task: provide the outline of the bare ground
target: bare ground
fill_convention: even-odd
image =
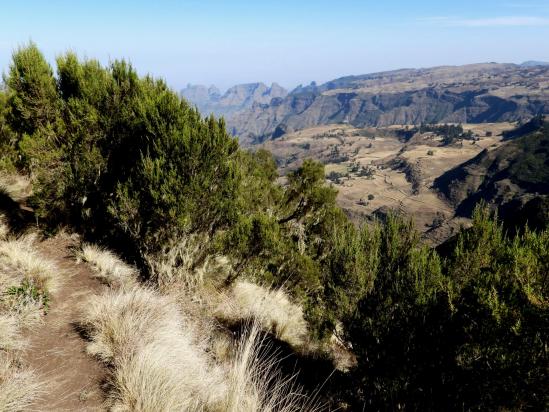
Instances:
[[[41,243],[38,248],[43,255],[56,263],[62,272],[63,283],[57,292],[51,298],[49,310],[44,319],[44,323],[28,334],[29,347],[25,352],[22,361],[36,371],[40,381],[45,383],[42,397],[35,403],[33,411],[103,411],[101,385],[105,372],[101,364],[85,353],[85,341],[79,334],[75,325],[78,318],[78,312],[81,302],[91,293],[95,293],[103,287],[84,264],[77,264],[69,248],[76,243],[67,236],[58,236]]]

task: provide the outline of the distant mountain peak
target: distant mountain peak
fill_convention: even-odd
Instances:
[[[230,117],[239,112],[251,108],[256,104],[268,105],[274,99],[279,99],[287,96],[289,92],[277,83],[273,83],[270,87],[261,82],[248,83],[235,85],[226,90],[226,92],[222,94],[218,88],[214,86],[209,87],[198,85],[188,85],[185,89],[181,90],[181,96],[193,104],[197,106],[200,112],[205,115],[212,113],[218,116]]]
[[[267,104],[255,104],[227,119],[227,123],[231,131],[238,136],[243,145],[254,144],[279,135],[280,130],[291,132],[316,126],[337,123],[347,123],[359,128],[368,126],[381,127],[406,124],[413,125],[424,123],[472,123],[525,121],[538,114],[549,113],[549,93],[543,85],[549,80],[549,66],[540,66],[538,61],[535,66],[511,64],[483,63],[460,66],[442,66],[418,69],[404,69],[368,74],[341,77],[322,84],[311,83],[305,86],[300,85],[282,99],[273,99]]]

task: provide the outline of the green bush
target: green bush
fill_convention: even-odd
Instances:
[[[128,241],[130,250],[144,252],[158,249],[169,239],[190,231],[212,231],[234,219],[240,176],[234,161],[238,143],[226,133],[223,120],[204,119],[162,82],[147,77],[140,79],[130,64],[118,60],[106,69],[93,60],[80,62],[72,52],[58,58],[57,80],[35,44],[16,50],[6,81],[8,88],[9,126],[16,131],[21,169],[32,174],[36,190],[31,202],[43,222],[50,225],[69,224],[91,229],[99,236],[114,236]]]
[[[473,227],[458,235],[449,254],[441,261],[437,253],[419,244],[410,226],[393,218],[389,219],[381,234],[378,269],[372,290],[359,302],[357,310],[345,321],[345,330],[357,356],[359,366],[351,373],[355,390],[348,394],[349,403],[357,409],[366,405],[374,409],[467,410],[542,410],[549,400],[545,390],[549,323],[547,278],[548,268],[549,232],[534,233],[528,231],[516,238],[506,238],[501,225],[486,208],[478,207],[475,212]]]
[[[145,257],[164,249],[182,237],[195,233],[212,240],[202,247],[204,253],[224,253],[232,265],[226,285],[243,275],[274,287],[283,287],[303,306],[312,337],[325,342],[335,333],[347,344],[357,358],[357,367],[330,385],[329,398],[343,401],[355,410],[371,409],[454,410],[546,410],[549,320],[548,316],[549,231],[521,229],[516,237],[506,237],[501,224],[485,207],[476,209],[472,226],[437,251],[423,244],[411,222],[390,214],[385,223],[356,228],[336,204],[336,191],[326,183],[323,165],[308,159],[280,185],[275,161],[267,151],[244,152],[226,131],[223,119],[204,118],[159,80],[139,76],[129,63],[119,60],[104,68],[95,60],[80,61],[72,52],[58,58],[56,76],[34,44],[16,50],[0,98],[0,145],[3,155],[1,167],[14,168],[33,177],[33,194],[30,200],[40,224],[51,228],[69,224],[91,237],[108,241],[146,270]],[[514,165],[516,175],[537,185],[544,179],[533,179],[531,167]],[[24,287],[10,292],[38,298],[37,291]],[[528,155],[545,154],[538,138]],[[372,171],[353,164],[351,170],[368,176]],[[463,134],[459,128],[444,126],[449,135]],[[542,220],[544,206],[537,207]]]

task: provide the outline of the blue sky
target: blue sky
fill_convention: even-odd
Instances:
[[[549,60],[549,0],[382,0],[337,0],[277,0],[200,0],[175,1],[107,0],[84,1],[48,0],[0,1],[0,70],[6,71],[14,48],[30,39],[36,42],[50,61],[68,48],[83,56],[96,58],[103,62],[124,57],[132,61],[139,71],[164,78],[176,89],[188,84],[215,84],[224,88],[236,83],[259,81],[269,83],[275,81],[287,87],[312,81],[321,82],[346,75],[400,68],[493,61],[504,62],[521,62],[525,60]]]

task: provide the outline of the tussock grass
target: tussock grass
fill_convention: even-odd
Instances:
[[[111,369],[108,403],[112,411],[193,411],[266,412],[307,410],[304,397],[292,389],[290,382],[276,373],[276,360],[261,356],[264,343],[259,337],[259,326],[253,326],[234,346],[236,350],[223,361],[215,359],[210,349],[214,343],[211,330],[197,328],[197,323],[185,317],[174,300],[153,290],[138,287],[132,289],[109,290],[99,296],[92,297],[85,305],[81,324],[90,338],[88,351],[108,364]]]
[[[110,403],[115,411],[130,411],[213,410],[213,405],[221,399],[224,393],[222,376],[220,369],[216,367],[185,320],[179,312],[177,306],[171,299],[151,290],[142,288],[135,288],[128,291],[117,291],[111,290],[100,296],[93,297],[87,305],[82,324],[89,334],[91,341],[88,347],[89,352],[95,355],[112,366],[111,385],[113,389],[109,395]]]
[[[13,314],[9,313],[0,313],[0,351],[12,351],[21,349],[25,346],[25,342],[22,338],[21,333],[21,329],[20,324],[17,317]]]
[[[30,370],[21,368],[8,354],[0,352],[0,411],[15,412],[28,410],[34,401],[40,396],[41,390],[41,385],[37,380],[35,374]]]
[[[273,290],[245,281],[237,281],[230,292],[225,295],[216,311],[216,316],[223,321],[234,322],[249,319],[256,319],[262,329],[273,334],[279,339],[297,348],[302,347],[306,342],[308,334],[307,325],[302,309],[299,305],[292,303],[288,295],[282,288]]]
[[[0,240],[5,240],[8,236],[10,230],[8,225],[6,217],[2,214],[0,214]]]
[[[136,269],[124,262],[112,252],[95,245],[89,244],[84,244],[78,254],[78,257],[90,264],[95,276],[108,285],[114,287],[123,287],[130,288],[137,285],[137,281],[138,273]]]
[[[208,246],[210,239],[205,235],[191,235],[179,239],[157,254],[147,256],[147,262],[153,279],[160,289],[168,291],[176,285],[182,286],[187,290],[195,290],[203,286],[207,283],[213,284],[220,283],[227,276],[230,266],[227,258],[223,256],[216,256],[208,253]]]
[[[0,173],[0,189],[12,198],[15,202],[20,202],[28,198],[32,193],[32,186],[31,182],[29,178],[25,176],[17,174],[12,174]]]
[[[315,411],[321,410],[314,400],[310,399],[302,393],[299,387],[295,386],[293,377],[285,377],[277,370],[278,362],[274,355],[269,355],[268,346],[261,332],[262,327],[256,320],[252,322],[237,344],[235,356],[229,364],[228,373],[228,389],[222,410],[233,412],[241,411],[282,412]]]
[[[11,286],[19,286],[25,281],[38,290],[44,293],[50,293],[56,291],[60,284],[61,280],[61,273],[58,267],[51,261],[40,255],[35,249],[35,235],[27,235],[17,239],[0,241],[0,290],[4,291]]]
[[[23,367],[17,359],[21,350],[25,348],[27,343],[22,334],[23,330],[32,326],[41,321],[41,315],[47,294],[59,284],[59,271],[53,263],[39,255],[34,249],[35,236],[30,235],[17,239],[8,239],[9,231],[6,224],[1,234],[0,247],[0,411],[26,411],[39,396],[41,385],[33,372]]]

